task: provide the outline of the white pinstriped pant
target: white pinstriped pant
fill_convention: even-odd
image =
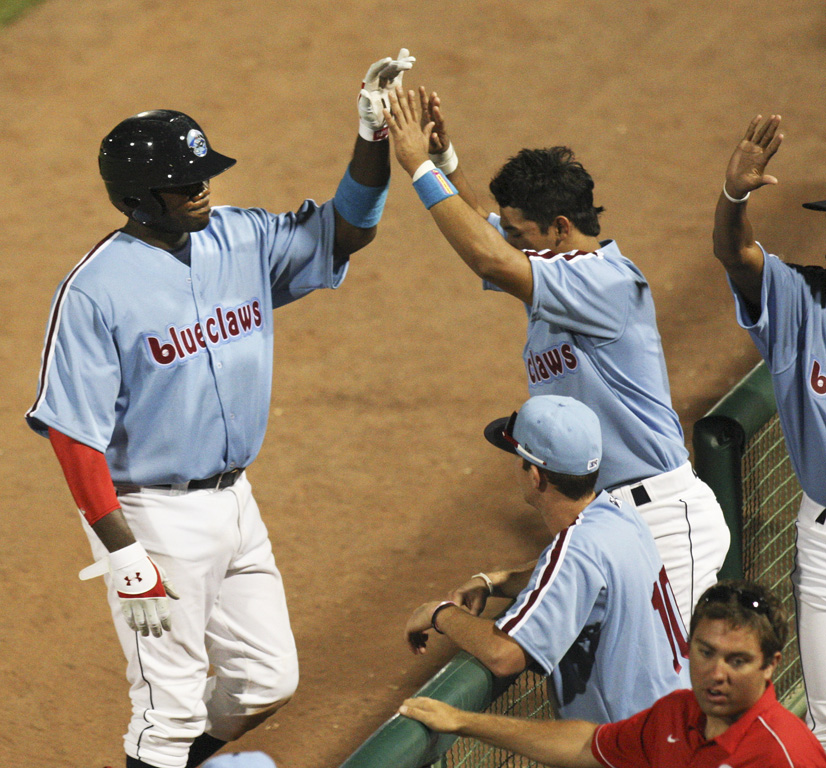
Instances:
[[[792,579],[796,603],[798,642],[807,698],[807,722],[822,745],[826,748],[826,524],[815,522],[823,511],[823,507],[804,494],[796,523],[797,530],[795,564]]]
[[[128,628],[122,615],[119,599],[110,587],[108,593],[113,618],[126,659],[133,714],[124,741],[126,754],[162,768],[184,768],[191,741],[204,731],[216,738],[230,742],[257,725],[290,699],[298,683],[298,663],[282,584],[267,533],[246,477],[242,475],[233,486],[220,490],[183,492],[149,488],[119,496],[123,511],[135,535],[155,561],[163,567],[181,599],[170,600],[172,629],[160,638],[144,637]],[[96,561],[105,555],[106,551],[87,524],[86,528]]]

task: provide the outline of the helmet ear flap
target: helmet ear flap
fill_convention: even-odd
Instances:
[[[123,204],[132,210],[128,213],[129,217],[141,224],[147,225],[161,217],[165,211],[165,207],[157,195],[154,190],[149,190],[148,194],[141,197],[127,196],[122,198]]]

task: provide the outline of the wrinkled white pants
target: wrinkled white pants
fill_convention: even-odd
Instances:
[[[797,530],[795,568],[792,574],[792,580],[796,602],[798,642],[807,698],[807,722],[822,745],[826,748],[826,524],[815,522],[825,509],[804,494],[796,523]]]
[[[119,496],[123,511],[137,540],[164,570],[181,599],[170,600],[172,629],[160,638],[145,637],[129,629],[123,617],[119,599],[109,584],[108,596],[117,632],[126,658],[133,714],[124,741],[126,754],[162,768],[185,768],[191,742],[204,731],[216,738],[230,742],[260,723],[291,698],[298,684],[298,663],[281,577],[277,569],[266,529],[244,474],[232,486],[218,491],[204,490],[188,492],[148,489]],[[96,561],[106,555],[105,549],[84,521]]]

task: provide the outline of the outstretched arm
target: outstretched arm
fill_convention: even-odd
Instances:
[[[335,215],[334,255],[336,266],[346,261],[349,255],[369,244],[375,237],[378,222],[382,214],[390,177],[388,134],[386,123],[382,110],[388,104],[387,95],[389,90],[401,84],[404,72],[411,68],[415,60],[404,47],[399,52],[397,60],[388,56],[373,63],[366,73],[358,99],[359,131],[351,161],[334,199]]]
[[[423,697],[406,699],[398,710],[400,714],[421,722],[433,731],[456,734],[465,737],[475,738],[495,747],[522,755],[533,761],[562,768],[599,768],[601,764],[592,755],[591,742],[597,726],[593,723],[576,720],[528,720],[505,716],[462,711],[442,702]]]
[[[434,125],[431,121],[420,127],[419,105],[413,90],[406,93],[398,87],[390,96],[391,109],[385,111],[396,157],[399,163],[413,178],[416,188],[443,235],[468,266],[478,275],[526,303],[531,304],[533,289],[533,276],[529,260],[525,254],[511,245],[453,190],[441,172],[433,166],[428,170],[430,138]]]
[[[765,168],[781,144],[783,136],[778,131],[781,119],[779,115],[773,115],[765,120],[758,114],[750,123],[743,138],[732,155],[727,168],[724,186],[717,203],[713,236],[714,254],[721,261],[732,281],[751,305],[756,308],[760,306],[760,300],[763,264],[763,252],[754,240],[752,227],[747,215],[747,199],[751,192],[763,186],[778,183],[776,177],[765,174]]]
[[[425,87],[419,86],[419,96],[421,108],[421,117],[420,124],[423,130],[428,123],[433,123],[433,129],[430,137],[429,156],[439,169],[443,171],[453,184],[464,201],[487,220],[488,212],[478,203],[478,197],[468,181],[460,164],[451,140],[448,135],[444,118],[441,108],[441,99],[435,91],[428,96]]]

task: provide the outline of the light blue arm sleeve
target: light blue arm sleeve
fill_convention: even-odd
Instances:
[[[103,453],[109,444],[115,426],[115,410],[121,382],[119,356],[111,331],[100,309],[82,292],[71,287],[64,297],[49,360],[44,361],[45,373],[34,409],[28,416],[29,424],[42,434],[46,433],[44,428],[51,427]]]
[[[766,253],[763,248],[764,262],[762,278],[760,316],[752,322],[748,302],[728,276],[727,279],[735,299],[737,320],[741,327],[749,332],[761,356],[765,359],[770,371],[776,374],[785,370],[794,363],[799,347],[798,335],[803,324],[805,282],[800,274],[784,263],[775,255]]]
[[[333,257],[335,229],[334,207],[331,200],[319,206],[312,200],[306,200],[297,212],[281,214],[271,218],[268,235],[270,239],[268,250],[273,303],[275,309],[321,288],[337,288],[345,278],[349,261],[335,268]]]
[[[542,555],[526,588],[519,595],[512,606],[495,624],[509,634],[549,675],[580,635],[590,619],[594,620],[594,611],[605,585],[604,577],[588,556],[574,548],[567,548],[559,562],[553,563],[553,544]],[[554,570],[548,582],[543,584],[543,573],[549,569]]]

